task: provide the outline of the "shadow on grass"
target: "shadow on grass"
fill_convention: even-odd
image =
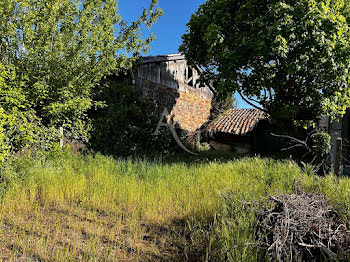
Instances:
[[[175,219],[165,225],[153,223],[149,224],[143,224],[142,226],[145,230],[145,235],[143,236],[143,240],[157,246],[160,252],[159,254],[147,254],[147,258],[151,261],[206,261],[207,250],[210,241],[209,236],[209,226],[193,225],[189,226],[187,219]],[[166,239],[172,241],[159,241],[159,239]]]
[[[154,261],[205,261],[209,239],[209,226],[189,225],[186,219],[174,219],[164,223],[153,222],[142,219],[132,226],[126,221],[120,224],[115,224],[116,214],[102,215],[98,212],[75,207],[73,213],[71,208],[66,209],[50,207],[37,210],[32,215],[28,215],[28,210],[19,210],[16,216],[5,216],[0,223],[0,228],[8,224],[2,231],[0,239],[0,250],[5,251],[0,254],[0,259],[9,260],[20,257],[25,260],[46,261],[52,261],[59,256],[63,256],[69,260],[76,260],[116,261]],[[133,227],[138,227],[137,236],[133,237],[135,233]]]
[[[212,162],[219,163],[226,163],[247,158],[259,157],[260,158],[268,158],[276,160],[288,160],[292,159],[290,155],[285,153],[256,153],[240,154],[232,152],[206,151],[202,152],[198,152],[198,155],[192,155],[186,152],[182,153],[166,154],[154,154],[156,153],[144,154],[132,155],[126,158],[122,157],[115,156],[113,157],[119,160],[130,160],[134,162],[141,161],[145,161],[166,164],[184,164],[189,166],[203,164]]]

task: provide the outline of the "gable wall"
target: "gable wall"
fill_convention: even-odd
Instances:
[[[170,113],[170,117],[176,122],[178,122],[181,128],[188,131],[194,131],[206,123],[209,117],[211,108],[211,103],[213,96],[212,91],[207,87],[199,87],[198,80],[199,76],[196,70],[191,69],[187,64],[185,59],[146,63],[139,65],[137,75],[137,85],[145,95],[156,101],[159,108],[159,116],[163,111],[165,106]]]

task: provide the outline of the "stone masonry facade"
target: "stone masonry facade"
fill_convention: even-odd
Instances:
[[[174,121],[178,122],[181,128],[189,131],[193,131],[197,129],[207,122],[210,114],[211,106],[211,100],[203,99],[199,97],[195,94],[188,92],[179,92],[179,97],[175,106],[171,114],[175,115],[174,116]]]
[[[207,86],[200,87],[198,83],[199,74],[197,70],[188,67],[187,63],[183,56],[177,54],[164,56],[148,57],[141,59],[137,74],[136,81],[137,85],[145,95],[152,99],[157,103],[159,110],[159,116],[163,111],[166,106],[170,114],[169,118],[178,123],[183,130],[190,131],[194,131],[207,122],[210,114],[212,100],[214,94],[213,89]]]

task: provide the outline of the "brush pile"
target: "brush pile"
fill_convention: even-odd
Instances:
[[[341,223],[338,213],[333,210],[322,195],[303,194],[284,195],[270,196],[270,199],[266,201],[266,205],[258,212],[258,218],[259,222],[258,231],[261,237],[263,246],[267,251],[271,259],[277,261],[303,261],[348,260],[350,257],[350,234],[345,225]]]

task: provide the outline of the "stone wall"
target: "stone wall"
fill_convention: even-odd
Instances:
[[[211,102],[214,95],[212,89],[207,86],[200,86],[198,82],[199,74],[196,70],[188,66],[186,59],[180,54],[171,55],[148,57],[141,59],[137,69],[136,84],[144,94],[155,101],[158,106],[159,117],[166,106],[171,118],[180,125],[181,128],[188,131],[193,131],[199,128],[208,121],[211,108]]]
[[[176,104],[171,113],[174,117],[173,120],[179,123],[181,128],[188,131],[193,131],[201,127],[205,123],[207,122],[210,114],[211,106],[211,100],[204,99],[191,92],[183,92],[179,91],[179,96]]]
[[[156,104],[158,109],[156,113],[160,116],[164,109],[165,108],[167,108],[168,112],[171,112],[173,109],[179,96],[179,94],[176,89],[170,88],[153,82],[148,80],[140,79],[138,85],[142,94],[153,100]]]
[[[146,80],[142,80],[140,84],[139,83],[142,93],[156,102],[158,110],[157,114],[161,115],[165,107],[167,108],[171,118],[180,125],[181,128],[187,131],[193,131],[201,127],[205,123],[206,123],[209,117],[211,108],[211,99],[202,98],[197,90],[190,87],[181,88],[183,91],[178,90]]]

